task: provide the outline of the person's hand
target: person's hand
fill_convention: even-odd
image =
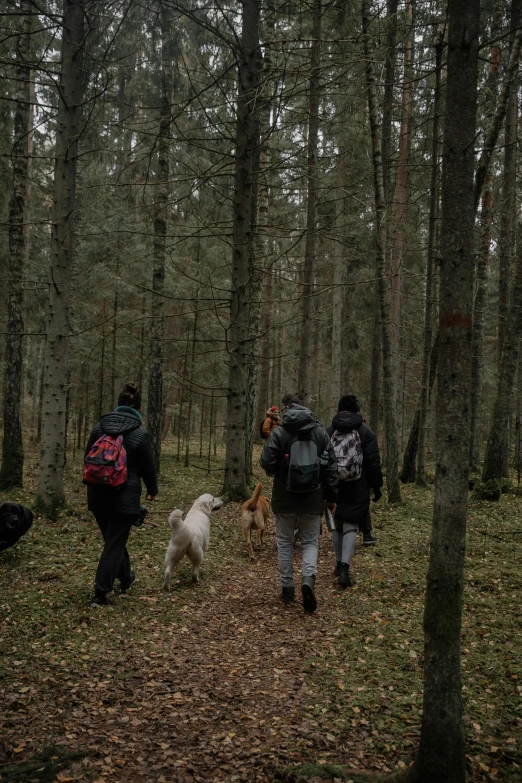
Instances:
[[[326,506],[331,512],[333,516],[335,516],[336,508],[336,503],[334,502],[328,502],[327,501]]]
[[[154,501],[156,499],[156,495],[152,496],[154,495],[147,494],[146,499],[148,501]]]
[[[374,502],[378,502],[381,498],[382,497],[382,493],[380,489],[374,489],[374,496],[373,500]]]

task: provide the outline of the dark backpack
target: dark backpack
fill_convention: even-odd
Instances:
[[[7,549],[14,545],[32,526],[33,518],[33,513],[29,508],[17,503],[6,502],[0,505],[0,551]]]
[[[120,434],[116,436],[104,434],[95,441],[84,460],[83,483],[90,485],[106,486],[116,488],[122,488],[128,481],[127,455],[123,441],[123,435]]]
[[[320,458],[315,440],[312,439],[310,431],[292,436],[288,443],[283,442],[282,447],[283,451],[282,468],[282,480],[288,492],[296,494],[304,494],[312,492],[320,488],[322,483],[321,474],[322,457]]]

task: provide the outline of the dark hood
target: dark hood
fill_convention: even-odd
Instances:
[[[140,427],[141,423],[136,416],[130,413],[121,412],[117,411],[113,411],[103,416],[100,421],[100,424],[105,434],[114,435],[125,433]]]
[[[348,411],[344,411],[337,414],[332,421],[332,425],[333,429],[342,432],[349,432],[359,427],[363,422],[363,418],[360,414]]]
[[[290,432],[312,429],[316,423],[310,410],[303,406],[294,404],[283,414],[283,426]]]

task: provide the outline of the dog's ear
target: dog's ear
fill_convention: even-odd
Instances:
[[[221,507],[223,506],[223,502],[222,498],[216,497],[218,498],[213,498],[212,509],[212,510],[216,510]]]

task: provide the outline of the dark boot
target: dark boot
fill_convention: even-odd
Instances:
[[[284,604],[289,604],[295,602],[295,589],[292,585],[292,587],[283,587],[282,589],[281,598]]]
[[[302,582],[302,588],[303,604],[304,610],[308,613],[313,613],[317,607],[317,601],[315,595],[315,579],[312,575],[311,577],[303,577]]]
[[[350,574],[349,565],[341,562],[340,567],[340,572],[338,578],[338,584],[343,590],[354,585],[354,581]]]
[[[341,564],[342,565],[341,561],[337,561],[336,564],[333,574],[336,578],[337,577],[340,575]]]

